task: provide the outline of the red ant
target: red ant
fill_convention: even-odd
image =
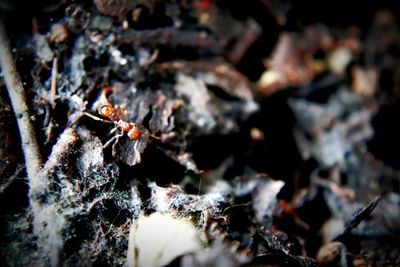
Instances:
[[[155,139],[161,139],[147,132],[142,132],[138,124],[126,121],[122,119],[120,115],[121,109],[113,107],[109,102],[107,98],[107,95],[112,92],[112,87],[107,87],[103,89],[101,97],[101,104],[98,108],[98,113],[102,116],[107,118],[110,120],[103,119],[93,115],[89,113],[84,114],[88,116],[95,120],[100,121],[107,123],[111,123],[115,125],[115,128],[110,131],[110,133],[114,133],[115,131],[120,130],[121,132],[120,134],[116,135],[108,141],[104,146],[105,147],[109,146],[114,140],[120,138],[126,133],[129,138],[135,142],[134,148],[137,153],[140,161],[140,153],[138,147],[140,141],[146,141],[141,139],[144,136],[150,136]]]

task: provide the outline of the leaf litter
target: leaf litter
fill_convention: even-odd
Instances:
[[[399,206],[399,170],[397,153],[380,154],[381,137],[379,123],[398,111],[397,65],[398,25],[391,11],[376,10],[370,29],[352,25],[346,28],[320,21],[305,24],[293,16],[300,6],[291,1],[252,1],[238,5],[224,1],[96,1],[67,1],[30,13],[31,26],[12,31],[13,13],[5,18],[18,68],[27,92],[29,106],[44,162],[40,173],[45,182],[36,188],[32,195],[37,201],[39,210],[28,206],[28,187],[20,181],[26,177],[22,155],[10,153],[10,147],[20,150],[10,136],[18,134],[11,116],[3,78],[0,83],[2,102],[0,113],[2,119],[0,151],[6,160],[1,170],[1,203],[17,203],[9,207],[1,206],[1,244],[2,266],[28,265],[119,265],[141,266],[150,260],[154,266],[253,266],[266,265],[289,266],[360,266],[398,264]],[[135,140],[119,129],[109,133],[116,125],[91,118],[87,113],[105,120],[98,112],[103,90],[109,86],[113,89],[107,100],[119,113],[121,121],[138,125],[141,135]],[[148,251],[147,237],[157,245],[158,238],[148,234],[156,225],[150,223],[157,215],[162,222],[170,221],[176,227],[166,229],[161,222],[159,231],[177,231],[175,235],[167,236],[158,253],[167,257],[143,259]],[[298,158],[288,158],[272,169],[269,161],[276,153],[299,154]],[[191,240],[185,240],[175,254],[173,242],[185,229],[193,235]],[[288,120],[272,107],[266,112],[268,103],[283,104],[286,113],[294,115]],[[292,133],[272,132],[284,124]],[[293,146],[291,151],[282,151],[282,142]],[[289,24],[296,19],[301,23],[295,29]],[[264,20],[247,5],[262,13],[269,23]],[[192,240],[190,252],[184,247]]]

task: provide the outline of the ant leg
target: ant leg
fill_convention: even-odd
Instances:
[[[114,127],[113,129],[109,131],[108,135],[111,135],[115,133],[118,129],[118,127]],[[122,135],[121,134],[121,136],[122,136]]]
[[[146,132],[142,134],[148,136],[149,136],[157,140],[160,140],[160,137],[154,135],[147,132]]]
[[[115,139],[115,142],[117,142],[119,138],[123,137],[125,135],[125,131],[121,131],[121,133],[113,136],[110,140],[106,142],[107,143],[103,145],[103,149],[104,148],[108,147]],[[111,134],[115,133],[118,129],[118,127],[116,127],[112,129],[109,133],[110,134]]]
[[[121,136],[122,138],[122,134],[119,134],[114,136],[103,145],[103,148],[107,148],[111,143],[116,142]]]
[[[101,121],[101,122],[114,124],[113,122],[108,120],[104,119],[101,118],[86,112],[84,112],[84,116],[85,115],[97,121]]]
[[[137,140],[134,145],[134,147],[135,155],[134,155],[136,159],[136,164],[140,163],[141,161],[141,154],[138,147],[139,146],[139,142]]]

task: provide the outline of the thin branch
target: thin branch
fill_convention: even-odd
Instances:
[[[379,203],[382,197],[379,195],[375,197],[369,204],[358,211],[356,213],[353,217],[353,218],[347,226],[342,235],[346,235],[350,234],[351,230],[359,225],[362,221],[366,219],[376,207]]]
[[[344,230],[343,233],[334,238],[333,241],[339,241],[343,242],[348,238],[351,233],[351,231],[355,228],[363,221],[367,219],[367,218],[376,207],[379,203],[381,201],[382,197],[381,195],[378,195],[369,203],[364,207],[357,211],[354,215],[352,219],[347,225]]]
[[[11,175],[6,182],[0,185],[0,195],[4,194],[4,193],[11,184],[18,178],[20,174],[24,167],[18,166],[14,173],[14,174]]]
[[[26,96],[21,79],[17,71],[15,62],[14,62],[4,24],[0,21],[0,64],[4,77],[11,103],[13,109],[16,117],[21,138],[21,144],[24,155],[29,186],[31,195],[43,182],[39,174],[41,168],[42,160],[39,152],[39,148],[33,126],[30,120],[29,110],[28,108]]]
[[[57,57],[54,57],[53,62],[51,76],[51,99],[53,107],[54,107],[55,103],[55,99],[57,95],[57,80],[58,66],[58,62]]]

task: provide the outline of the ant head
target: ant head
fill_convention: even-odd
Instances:
[[[103,105],[100,105],[98,109],[98,113],[101,115],[105,117],[109,117],[113,114],[115,110],[111,105],[107,104]]]

